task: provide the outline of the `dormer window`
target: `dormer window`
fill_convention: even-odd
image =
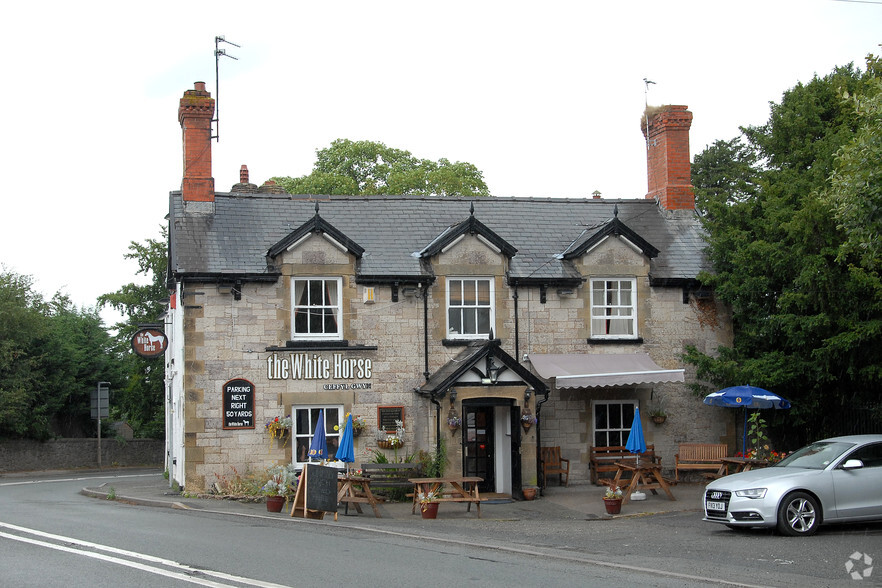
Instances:
[[[604,278],[591,280],[591,337],[599,339],[633,339],[637,337],[636,280],[632,278]]]
[[[493,328],[495,318],[494,299],[494,284],[492,278],[451,278],[448,280],[447,297],[448,318],[447,333],[448,338],[486,338]]]
[[[293,300],[292,339],[342,339],[341,316],[341,300],[342,278],[312,277],[310,278],[292,278],[293,286],[292,291]]]

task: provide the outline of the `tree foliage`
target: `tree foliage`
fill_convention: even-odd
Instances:
[[[489,196],[489,190],[484,181],[482,172],[473,164],[465,162],[452,163],[443,157],[437,161],[416,158],[408,151],[388,147],[380,142],[337,139],[328,147],[317,151],[317,158],[312,172],[308,175],[296,178],[288,177],[272,178],[290,194],[369,195],[393,194],[398,195],[479,196]]]
[[[102,306],[110,306],[125,315],[125,320],[114,327],[118,332],[115,349],[125,378],[113,392],[112,414],[117,418],[128,422],[139,437],[163,437],[165,424],[164,367],[164,358],[143,358],[133,352],[130,344],[132,336],[143,324],[154,324],[166,308],[169,294],[166,282],[168,262],[167,247],[167,228],[162,225],[159,239],[147,239],[144,243],[131,242],[124,258],[137,261],[139,270],[135,273],[146,276],[147,283],[128,283],[116,291],[99,296],[98,303]]]
[[[763,126],[742,128],[742,137],[715,143],[694,158],[693,181],[708,237],[708,253],[714,265],[714,274],[701,276],[733,309],[735,343],[710,357],[690,347],[685,358],[698,366],[699,376],[718,386],[750,384],[768,388],[791,400],[794,408],[785,415],[774,415],[780,433],[801,441],[807,430],[821,431],[820,418],[847,405],[877,401],[882,381],[879,362],[882,357],[882,297],[878,277],[878,257],[872,269],[861,265],[860,252],[870,250],[872,227],[864,236],[848,228],[861,220],[849,215],[868,205],[869,186],[882,170],[882,157],[871,158],[869,146],[880,142],[878,119],[859,108],[877,93],[878,80],[872,68],[864,74],[849,65],[786,91],[780,103],[771,105],[770,120]],[[864,209],[862,219],[871,218]]]
[[[91,418],[90,396],[99,381],[119,381],[119,375],[111,349],[112,341],[95,309],[77,309],[66,295],[58,293],[48,302],[33,289],[33,279],[4,269],[0,274],[0,437],[46,439],[55,436],[79,436],[95,434]]]

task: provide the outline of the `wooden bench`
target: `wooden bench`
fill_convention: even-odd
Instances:
[[[593,484],[602,484],[600,476],[601,473],[611,472],[615,473],[619,471],[615,463],[619,461],[624,462],[631,460],[635,461],[639,458],[648,460],[657,463],[661,463],[661,458],[655,455],[654,449],[654,445],[648,445],[645,453],[637,454],[632,453],[624,446],[614,446],[600,447],[590,446],[589,463],[589,467],[590,479]]]
[[[562,484],[568,487],[569,463],[569,459],[561,458],[560,446],[554,447],[540,447],[542,467],[542,473],[544,486],[547,486],[547,479],[549,475],[558,475],[559,485]]]
[[[370,478],[370,483],[371,489],[378,489],[403,488],[412,490],[414,484],[408,480],[414,478],[418,478],[422,476],[422,468],[420,463],[416,462],[409,462],[407,463],[376,463],[360,464],[362,472],[362,476]]]
[[[679,474],[681,470],[712,470],[704,476],[711,478],[718,477],[723,465],[722,459],[727,457],[728,446],[723,444],[681,443],[675,456],[675,479],[679,481]]]

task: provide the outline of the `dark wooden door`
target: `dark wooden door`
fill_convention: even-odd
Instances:
[[[483,482],[479,486],[480,492],[490,492],[495,491],[494,465],[494,440],[493,419],[494,411],[492,406],[465,406],[464,426],[463,471],[465,476],[477,476],[483,478]]]

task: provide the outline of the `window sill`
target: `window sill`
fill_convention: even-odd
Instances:
[[[465,347],[473,343],[478,342],[485,342],[489,340],[485,335],[481,337],[474,338],[450,339],[442,339],[441,344],[445,347]],[[498,338],[493,341],[500,342]]]
[[[323,341],[287,341],[285,346],[270,346],[265,349],[269,352],[274,351],[318,351],[341,350],[377,350],[379,346],[373,345],[350,345],[348,340],[327,340]]]
[[[643,337],[638,337],[630,339],[598,338],[588,338],[587,343],[591,345],[613,345],[617,344],[624,345],[639,345],[644,343]]]

